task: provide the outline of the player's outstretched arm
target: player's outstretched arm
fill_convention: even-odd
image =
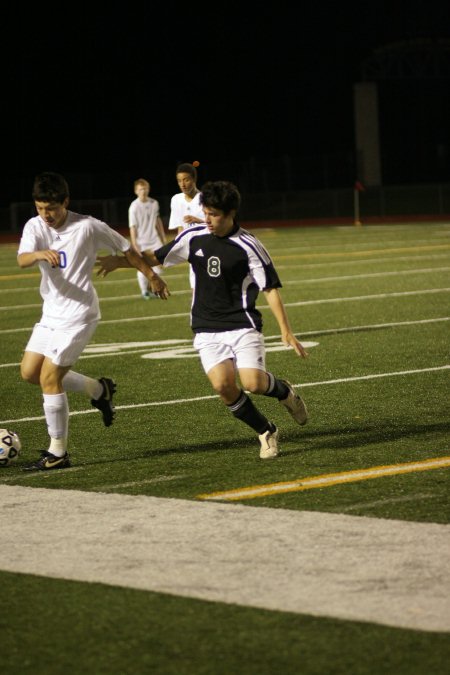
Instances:
[[[107,256],[97,256],[96,263],[98,267],[97,276],[105,277],[111,272],[119,268],[131,268],[132,266],[129,262],[127,258],[123,256],[109,255]]]
[[[162,299],[168,299],[170,293],[165,281],[158,276],[152,269],[151,265],[159,264],[159,262],[155,256],[150,251],[141,256],[132,249],[127,250],[123,253],[132,267],[134,267],[143,273],[147,277],[152,292],[157,295]]]
[[[131,263],[127,257],[118,255],[109,255],[107,256],[97,256],[96,263],[98,267],[97,276],[105,277],[108,274],[119,268],[132,268],[137,266]],[[158,266],[160,263],[150,250],[138,254],[139,258],[143,258],[145,262],[148,266]]]
[[[269,306],[276,319],[279,326],[283,343],[287,346],[291,346],[298,355],[304,358],[308,357],[308,353],[296,338],[292,331],[288,317],[278,289],[272,288],[264,291]]]
[[[96,263],[98,266],[97,276],[105,277],[111,272],[119,268],[135,268],[143,272],[149,281],[151,290],[162,299],[168,299],[170,292],[166,283],[152,270],[151,265],[158,265],[159,261],[152,253],[148,251],[139,255],[131,248],[122,256],[111,255],[107,256],[97,256]]]

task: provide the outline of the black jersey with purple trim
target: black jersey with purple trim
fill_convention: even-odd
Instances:
[[[247,231],[236,225],[228,236],[220,237],[211,234],[205,225],[197,225],[181,233],[171,242],[154,251],[160,263],[168,267],[187,261],[191,264],[195,277],[195,285],[191,313],[191,325],[194,332],[219,332],[244,328],[262,329],[262,316],[255,306],[259,291],[272,288],[281,288],[281,283],[268,252],[257,238]]]

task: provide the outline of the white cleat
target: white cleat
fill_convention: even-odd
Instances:
[[[272,433],[269,431],[267,431],[258,437],[261,445],[260,452],[260,458],[265,459],[273,458],[277,457],[279,453],[278,444],[278,428]]]
[[[280,402],[288,411],[296,422],[300,425],[305,425],[308,419],[308,414],[306,406],[302,399],[295,391],[292,385],[287,380],[281,380],[286,384],[289,389],[289,393],[286,399],[280,400]]]

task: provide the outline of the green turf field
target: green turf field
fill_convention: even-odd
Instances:
[[[426,223],[419,224],[263,229],[254,231],[270,252],[283,283],[282,296],[296,334],[308,345],[309,358],[303,361],[280,345],[276,323],[260,295],[265,327],[268,370],[299,387],[310,411],[310,423],[300,429],[272,398],[255,397],[257,404],[279,427],[282,454],[277,460],[261,462],[255,433],[235,420],[214,395],[191,346],[189,322],[190,295],[187,265],[165,271],[172,295],[167,302],[141,299],[134,271],[122,270],[96,282],[103,318],[92,341],[75,368],[92,377],[108,376],[117,380],[116,421],[109,430],[102,427],[100,415],[83,396],[69,393],[71,469],[30,475],[21,470],[48,443],[39,389],[20,381],[18,365],[32,326],[40,318],[39,271],[18,269],[15,245],[0,246],[1,386],[0,426],[16,430],[24,447],[17,463],[0,471],[0,484],[205,501],[264,507],[446,525],[449,521],[449,360],[450,225]],[[118,587],[8,572],[2,572],[0,669],[6,673],[164,673],[190,674],[252,673],[358,674],[381,673],[410,674],[447,672],[450,653],[449,634],[402,629],[368,622],[357,622],[213,602]],[[271,486],[250,498],[245,488]]]

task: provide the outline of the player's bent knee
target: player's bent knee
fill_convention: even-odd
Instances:
[[[26,382],[32,384],[39,385],[40,383],[39,375],[25,371],[21,371],[21,378]]]
[[[40,382],[40,374],[37,370],[29,368],[25,365],[22,364],[20,368],[20,373],[22,380],[29,383],[38,385]]]
[[[249,385],[245,385],[245,389],[252,394],[262,394],[263,392],[260,385],[257,383],[252,383]]]
[[[215,392],[220,396],[226,396],[229,391],[229,386],[227,383],[221,382],[213,382],[212,385]]]
[[[244,389],[252,394],[260,394],[264,393],[267,389],[267,384],[264,380],[263,382],[259,376],[254,378],[250,377],[251,378],[242,378],[242,384]]]
[[[215,392],[226,402],[232,402],[238,397],[239,393],[239,389],[237,388],[235,383],[223,382],[214,382],[212,384]]]

